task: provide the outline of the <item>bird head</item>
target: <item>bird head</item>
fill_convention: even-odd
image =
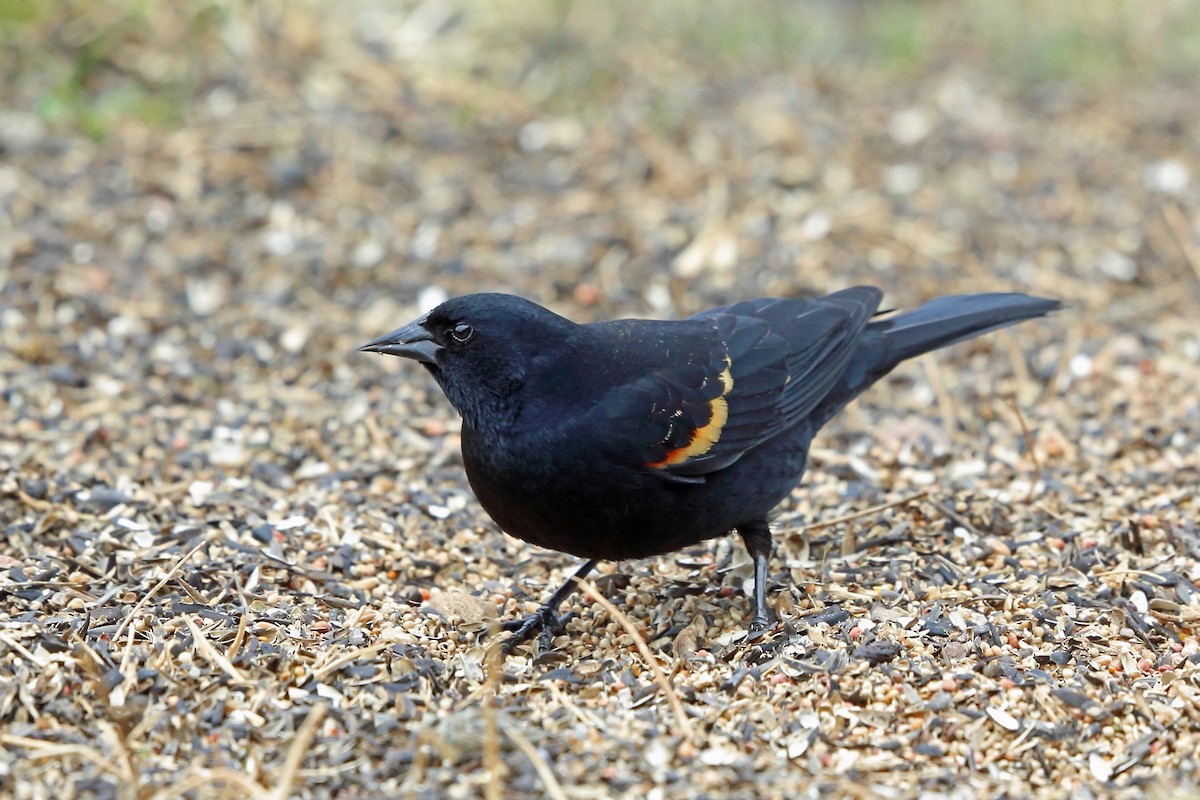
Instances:
[[[468,424],[477,429],[498,428],[515,419],[520,410],[520,391],[539,354],[562,340],[579,326],[534,303],[512,295],[482,292],[450,299],[416,320],[362,346],[359,350],[409,358],[422,364],[434,377],[450,401]]]

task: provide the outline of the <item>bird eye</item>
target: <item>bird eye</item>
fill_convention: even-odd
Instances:
[[[463,323],[459,323],[449,330],[450,336],[458,343],[463,344],[469,341],[474,335],[474,329],[469,324]]]

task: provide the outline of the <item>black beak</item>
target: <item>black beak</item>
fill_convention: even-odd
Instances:
[[[369,342],[358,348],[360,351],[374,352],[402,357],[429,364],[436,364],[436,356],[441,348],[434,340],[432,336],[422,325],[426,318],[423,317],[407,325]]]

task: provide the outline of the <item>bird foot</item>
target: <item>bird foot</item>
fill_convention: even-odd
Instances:
[[[502,652],[508,656],[521,644],[540,633],[539,639],[540,649],[543,653],[553,650],[553,636],[563,631],[567,622],[574,617],[573,612],[559,616],[555,607],[544,603],[534,613],[523,618],[504,621],[500,625],[501,630],[510,631],[514,634],[502,643]]]
[[[770,620],[765,615],[757,615],[752,618],[747,632],[746,641],[753,642],[762,638],[768,631],[771,626]]]

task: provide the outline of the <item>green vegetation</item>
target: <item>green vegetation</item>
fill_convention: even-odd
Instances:
[[[1200,0],[1054,0],[960,0],[954,3],[925,0],[659,0],[607,0],[525,0],[521,3],[446,0],[456,21],[435,35],[460,41],[460,47],[437,47],[430,63],[408,65],[415,71],[428,67],[520,92],[533,101],[567,112],[600,108],[618,92],[629,69],[674,72],[737,66],[739,74],[754,69],[848,70],[886,77],[933,69],[950,61],[974,66],[994,81],[1018,91],[1050,83],[1074,83],[1086,88],[1153,75],[1188,77],[1200,69]],[[151,0],[68,0],[53,4],[16,0],[0,0],[0,37],[7,74],[18,76],[0,103],[34,108],[47,122],[71,125],[102,138],[118,120],[131,118],[169,127],[180,123],[196,91],[224,71],[236,70],[240,59],[230,52],[231,41],[268,32],[276,46],[289,47],[287,21],[298,16],[328,19],[324,0],[295,3],[232,3],[210,0],[158,3]],[[379,0],[337,2],[338,14],[346,20],[365,10],[384,10],[403,21],[405,5]]]
[[[170,128],[181,123],[186,106],[204,74],[203,55],[220,46],[214,35],[219,14],[214,2],[155,3],[150,0],[119,0],[112,2],[73,0],[54,4],[0,0],[0,44],[5,46],[5,69],[17,78],[0,99],[5,106],[33,108],[46,122],[71,125],[95,138],[103,138],[119,120],[132,118]]]
[[[1050,81],[1074,81],[1089,85],[1139,72],[1189,74],[1200,66],[1200,2],[1142,2],[1134,0],[1030,0],[935,2],[920,0],[875,0],[871,2],[808,1],[700,0],[651,3],[617,0],[601,5],[582,0],[545,0],[524,6],[542,11],[526,13],[516,23],[505,5],[480,26],[489,31],[520,26],[508,36],[536,42],[556,42],[549,57],[596,64],[597,88],[604,87],[606,66],[619,51],[652,42],[660,43],[664,55],[705,62],[734,62],[774,68],[790,63],[811,68],[889,70],[928,69],[954,56],[1019,89]],[[564,70],[564,82],[586,90],[576,71]]]

